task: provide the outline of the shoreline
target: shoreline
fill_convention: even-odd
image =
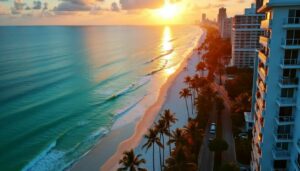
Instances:
[[[119,144],[117,151],[114,155],[110,157],[100,169],[105,171],[108,170],[117,170],[118,162],[120,159],[124,151],[133,148],[133,149],[137,148],[140,144],[140,143],[143,138],[143,136],[147,131],[153,124],[155,120],[156,120],[159,113],[165,104],[169,95],[169,92],[177,78],[178,78],[180,74],[184,72],[184,68],[188,65],[190,61],[194,56],[196,52],[193,50],[189,52],[185,60],[181,64],[177,70],[168,78],[166,83],[160,88],[159,93],[159,97],[157,101],[150,107],[147,110],[142,117],[137,123],[134,132],[134,134],[129,138]],[[206,35],[206,31],[202,29],[202,34],[199,39],[196,45],[197,46],[202,43]],[[196,56],[198,56],[197,53]]]
[[[133,148],[133,149],[137,148],[140,144],[143,138],[143,136],[152,125],[157,118],[158,114],[161,110],[165,104],[169,95],[170,90],[172,86],[180,74],[184,72],[184,68],[188,65],[191,59],[192,59],[196,52],[192,49],[191,51],[187,53],[186,57],[173,74],[167,78],[167,81],[160,87],[158,99],[152,105],[148,107],[143,115],[133,122],[130,123],[116,129],[111,130],[111,132],[101,140],[84,156],[83,156],[70,166],[67,170],[75,171],[84,170],[102,170],[106,171],[111,170],[116,170],[118,166],[118,162],[122,155],[124,151]],[[111,144],[112,148],[116,147],[115,151],[110,156],[104,152],[109,149],[100,146],[100,142],[102,144]],[[197,46],[202,43],[206,35],[205,30],[200,28],[202,30],[202,34],[199,38],[195,46]],[[120,142],[116,142],[117,140],[114,141],[115,136],[123,140]],[[99,161],[104,160],[102,167]],[[99,164],[95,165],[97,162],[97,160]],[[89,157],[85,156],[89,155]]]

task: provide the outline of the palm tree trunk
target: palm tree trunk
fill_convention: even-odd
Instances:
[[[161,159],[162,161],[161,156],[161,147],[159,145],[159,155],[160,165],[161,171],[162,171],[162,162]]]
[[[153,157],[153,171],[155,171],[155,161],[154,157],[155,151],[154,152],[155,148],[154,150],[154,144],[152,144],[153,154],[152,159]]]
[[[163,160],[163,167],[164,165],[165,158],[164,155],[164,150],[165,152],[164,148],[163,146],[163,153],[162,157],[163,155],[162,160],[163,158],[162,162]],[[164,135],[162,133],[162,137],[163,145],[164,147],[165,146],[164,139]]]
[[[171,157],[171,142],[169,145],[169,153]],[[171,131],[170,133],[170,125],[168,128],[168,132],[169,134],[170,135]],[[169,141],[170,140],[170,136],[169,137]]]
[[[185,100],[187,111],[188,119],[189,117],[189,113],[187,101],[187,98],[185,98]]]
[[[194,114],[193,109],[193,100],[192,95],[190,99],[191,99],[191,111],[193,117],[193,112]]]

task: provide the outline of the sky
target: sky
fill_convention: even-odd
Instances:
[[[227,15],[232,16],[243,13],[245,7],[249,7],[253,0],[0,0],[0,25],[153,25],[176,24],[190,24],[200,19],[202,13],[206,13],[209,18],[212,19],[216,18],[219,8],[223,7],[227,8]]]

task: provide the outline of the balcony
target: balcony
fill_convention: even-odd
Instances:
[[[277,129],[275,129],[274,134],[273,133],[276,142],[292,142],[293,137],[291,133],[277,132]]]
[[[270,41],[270,39],[266,36],[263,35],[259,37],[259,43],[266,47],[268,47],[268,45]]]
[[[287,69],[300,69],[300,60],[296,59],[282,59],[281,62],[280,66],[282,67],[280,68]]]
[[[296,149],[297,147],[298,152],[300,152],[300,139],[298,139],[296,145]]]
[[[258,55],[259,58],[262,63],[266,64],[267,62],[268,57],[267,56],[262,50],[259,50]]]
[[[262,20],[261,23],[261,28],[264,29],[271,29],[272,27],[272,20],[266,19],[264,20]]]
[[[258,103],[259,109],[261,112],[265,107],[265,102],[261,99],[263,98],[257,98],[256,101],[257,105]]]
[[[293,29],[294,28],[300,28],[300,17],[290,17],[286,19],[285,19],[283,23],[283,28]]]
[[[283,39],[282,42],[281,47],[285,49],[300,49],[300,38],[293,38],[291,39]]]
[[[281,115],[275,117],[275,122],[276,120],[277,125],[289,125],[294,124],[294,116],[279,116]]]
[[[272,171],[289,171],[285,168],[273,168]]]
[[[299,79],[296,77],[297,78],[282,77],[279,79],[279,86],[282,88],[297,88],[298,86]]]
[[[272,151],[273,159],[278,160],[288,160],[290,157],[290,152],[286,150],[279,149],[275,147],[274,148]]]
[[[265,74],[267,74],[266,70],[262,67],[259,67],[258,70],[259,75],[261,79],[265,82],[266,80],[267,75]]]
[[[292,97],[279,97],[276,101],[279,106],[296,106],[296,99]]]
[[[300,163],[296,160],[295,159],[295,164],[297,169],[300,170]]]

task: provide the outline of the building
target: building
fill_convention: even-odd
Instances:
[[[261,28],[264,29],[264,33],[259,39],[261,46],[258,51],[258,57],[256,61],[255,69],[256,85],[254,89],[255,99],[253,104],[255,109],[253,133],[251,171],[300,171],[300,123],[300,106],[300,86],[299,82],[300,70],[300,0],[264,0],[258,12],[266,14],[266,19],[261,22]]]
[[[257,14],[255,4],[252,4],[250,8],[245,9],[245,13],[242,15],[238,15],[234,16],[232,23],[232,33],[231,37],[232,47],[232,54],[231,65],[240,68],[253,68],[254,62],[255,57],[256,59],[257,54],[256,50],[259,46],[259,37],[263,32],[263,31],[260,27],[260,23],[264,16],[263,14]]]
[[[202,20],[200,21],[205,22],[206,20],[206,13],[202,13]]]
[[[220,31],[221,30],[223,21],[227,18],[226,9],[227,8],[221,7],[223,8],[219,8],[218,19],[217,19],[219,30]]]
[[[232,21],[232,18],[227,18],[223,19],[223,20],[221,24],[221,28],[220,33],[221,38],[226,39],[231,38]]]

